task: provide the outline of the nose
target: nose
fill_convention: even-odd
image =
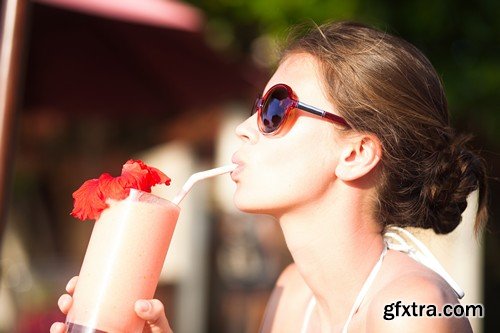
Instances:
[[[254,143],[257,141],[259,135],[259,131],[257,127],[257,114],[254,114],[248,118],[237,126],[235,130],[236,135],[240,138],[245,142]]]

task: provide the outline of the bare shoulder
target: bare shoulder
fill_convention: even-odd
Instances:
[[[297,268],[296,264],[292,263],[285,268],[281,273],[276,282],[275,286],[275,290],[281,291],[282,297],[293,298],[294,300],[305,299],[309,299],[312,295],[311,291],[305,282],[302,276],[299,272]]]
[[[283,270],[278,279],[268,302],[261,326],[261,332],[289,332],[293,331],[293,327],[288,327],[292,321],[290,321],[290,317],[302,316],[309,301],[312,294],[297,269],[295,264],[291,264]]]
[[[407,272],[387,281],[376,293],[373,297],[368,308],[366,322],[367,331],[374,332],[410,332],[415,332],[458,333],[473,332],[467,317],[447,317],[443,315],[444,307],[448,305],[457,305],[459,302],[453,290],[441,277],[429,269],[422,267],[418,265]]]
[[[290,279],[295,277],[298,273],[297,268],[295,263],[291,263],[281,272],[276,282],[276,284],[279,284],[285,282]]]

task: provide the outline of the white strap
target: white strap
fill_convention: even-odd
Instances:
[[[358,311],[361,304],[382,265],[383,258],[385,257],[388,248],[394,250],[406,253],[415,260],[423,264],[437,273],[453,288],[458,298],[464,297],[464,292],[460,287],[445,270],[428,248],[412,234],[408,231],[399,227],[394,226],[390,226],[384,234],[385,244],[384,248],[379,259],[373,268],[363,285],[352,307],[347,320],[343,326],[342,333],[347,333],[347,329],[354,314]],[[300,333],[306,333],[307,331],[312,314],[317,302],[313,295],[306,310],[302,327]],[[399,233],[405,236],[417,247],[418,252],[414,247],[410,246],[406,240]]]
[[[384,244],[383,250],[377,262],[370,273],[368,277],[364,283],[352,307],[347,320],[343,326],[342,333],[347,333],[347,329],[353,316],[358,310],[371,285],[375,279],[382,265],[383,260],[387,252],[387,244]]]
[[[372,269],[369,275],[365,281],[353,305],[349,314],[348,318],[343,326],[342,333],[347,333],[347,329],[353,316],[358,310],[371,285],[375,279],[382,265],[383,260],[386,254],[388,249],[387,244],[384,244],[383,250],[377,262]],[[308,329],[309,323],[315,306],[317,302],[313,295],[306,309],[303,324],[300,333],[306,333]]]
[[[303,324],[300,333],[307,333],[308,327],[309,327],[309,323],[312,316],[312,314],[316,305],[316,299],[313,295],[311,299],[308,304],[304,317]]]
[[[441,276],[454,290],[458,298],[463,298],[465,294],[461,288],[446,271],[443,267],[427,247],[417,238],[407,230],[396,226],[390,226],[384,234],[384,237],[387,241],[389,248],[395,250],[406,253],[415,260],[421,263]],[[410,246],[404,238],[399,234],[402,234],[408,238],[417,248]],[[397,241],[397,243],[391,242],[391,240]]]

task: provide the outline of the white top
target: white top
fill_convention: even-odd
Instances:
[[[384,234],[384,240],[385,246],[377,262],[365,281],[352,307],[348,317],[342,329],[342,333],[347,333],[347,329],[354,315],[359,309],[371,285],[375,279],[382,265],[383,260],[386,254],[388,249],[396,250],[407,254],[416,261],[421,263],[434,271],[442,277],[454,290],[458,298],[464,297],[464,292],[445,270],[442,266],[425,245],[412,234],[408,231],[400,227],[392,226],[387,228]],[[305,313],[301,333],[306,333],[308,329],[312,314],[316,305],[316,298],[312,296]],[[414,246],[408,245],[408,239]]]

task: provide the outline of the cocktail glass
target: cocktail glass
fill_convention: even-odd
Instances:
[[[236,168],[236,163],[225,166],[192,174],[172,202],[140,190],[131,189],[128,198],[118,201],[109,200],[109,207],[105,209],[95,223],[87,249],[73,296],[73,303],[66,318],[67,332],[74,333],[124,333],[136,333],[142,332],[145,322],[137,316],[134,310],[135,302],[140,299],[149,299],[153,298],[160,274],[171,240],[180,211],[179,204],[197,181],[231,172]]]
[[[176,204],[146,192],[131,189],[129,197],[120,201],[109,201],[109,207],[104,210],[94,226],[73,296],[73,303],[66,319],[68,331],[72,333],[109,332],[142,332],[145,322],[135,314],[134,305],[137,300],[153,298],[160,274],[179,215],[180,209]]]

